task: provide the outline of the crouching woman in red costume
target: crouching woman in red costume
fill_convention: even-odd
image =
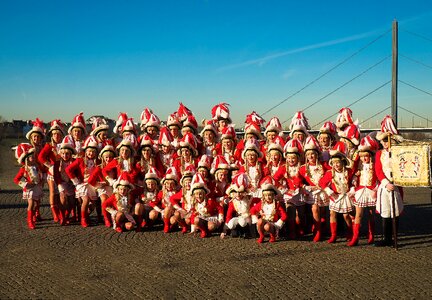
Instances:
[[[113,186],[114,188],[114,194],[110,197],[102,204],[102,208],[110,213],[113,221],[113,228],[118,232],[123,232],[124,229],[128,230],[132,230],[136,224],[136,223],[131,213],[132,208],[134,203],[130,192],[134,187],[131,182],[130,176],[124,171],[115,182]]]
[[[210,191],[205,184],[204,179],[200,176],[202,175],[198,173],[194,175],[192,180],[191,193],[195,201],[195,206],[193,212],[191,216],[191,220],[193,220],[195,226],[199,228],[201,232],[200,236],[203,238],[207,237],[212,232],[216,230],[220,227],[224,220],[223,207],[215,200],[211,198],[208,198]]]
[[[15,150],[15,155],[18,161],[22,165],[13,181],[23,189],[23,199],[28,201],[27,216],[27,224],[29,229],[35,229],[35,224],[36,216],[35,214],[36,208],[40,202],[42,195],[42,183],[43,175],[36,161],[35,154],[35,150],[29,143],[20,143]]]
[[[353,206],[352,202],[353,196],[350,190],[352,184],[353,170],[348,167],[351,163],[342,151],[343,147],[342,142],[338,142],[330,152],[330,159],[329,164],[332,168],[331,170],[327,171],[319,183],[320,187],[325,190],[330,199],[329,209],[330,211],[330,222],[331,236],[327,243],[335,243],[337,238],[337,214],[342,213],[347,226],[347,230],[346,234],[347,240],[351,240],[352,236],[352,221],[349,213],[353,210]]]
[[[267,231],[270,235],[269,243],[277,242],[276,241],[277,232],[283,227],[284,223],[287,219],[287,215],[285,209],[277,199],[276,201],[276,196],[280,196],[279,190],[272,184],[268,180],[264,180],[263,184],[261,185],[262,193],[262,197],[261,201],[251,208],[250,213],[252,217],[252,223],[256,224],[259,237],[257,241],[259,243],[264,243],[265,233]]]

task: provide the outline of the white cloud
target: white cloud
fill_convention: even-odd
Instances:
[[[286,70],[282,75],[282,78],[285,79],[287,79],[293,76],[296,72],[296,70],[294,69],[288,69],[290,70]]]

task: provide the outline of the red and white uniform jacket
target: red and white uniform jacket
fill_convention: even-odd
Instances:
[[[302,176],[300,174],[300,166],[299,164],[295,166],[285,166],[285,168],[281,168],[275,173],[274,178],[276,182],[277,182],[285,178],[288,188],[288,194],[297,194],[303,186],[304,184]]]
[[[271,222],[277,222],[280,220],[283,222],[285,222],[287,218],[287,215],[284,208],[280,203],[279,201],[274,200],[270,203],[266,202],[262,200],[250,209],[250,214],[257,217],[261,217],[264,220]]]
[[[38,158],[39,163],[43,165],[48,168],[52,167],[56,161],[60,159],[60,155],[59,154],[60,150],[60,146],[61,144],[54,145],[54,146],[50,143],[46,143],[45,145],[39,153]],[[48,170],[49,175],[53,175],[53,171],[49,169]]]
[[[197,217],[204,219],[211,217],[218,217],[218,219],[222,222],[224,213],[223,208],[216,200],[209,198],[200,203],[196,202],[192,212],[191,219],[192,220],[194,220],[196,216]]]
[[[130,213],[131,209],[133,206],[133,204],[130,197],[124,196],[126,197],[119,197],[115,194],[112,194],[107,200],[102,203],[102,209],[110,211],[109,210],[110,208],[113,209],[118,212],[125,213]]]
[[[319,182],[324,176],[327,171],[331,169],[328,164],[318,162],[318,163],[314,165],[310,164],[305,164],[300,167],[299,172],[300,175],[307,184],[307,185],[312,187],[316,186],[319,187]]]
[[[159,151],[157,155],[158,156],[161,163],[161,174],[164,174],[169,167],[173,166],[175,159],[178,157],[176,152],[174,151],[170,152],[166,154],[161,151]]]
[[[117,179],[119,175],[123,172],[127,172],[129,175],[133,184],[135,184],[138,173],[138,171],[133,163],[133,160],[123,160],[121,163],[119,158],[115,158],[117,159],[114,159],[109,163],[102,169],[102,173],[105,178]],[[114,182],[110,182],[111,185]],[[114,175],[114,177],[110,176]]]
[[[273,180],[276,187],[280,190],[282,194],[288,189],[288,186],[286,181],[284,177],[279,175],[279,180],[275,180],[275,175],[279,173],[279,174],[283,174],[285,170],[286,167],[284,163],[280,163],[276,166],[274,165],[270,162],[265,166],[264,171],[264,177],[270,176]]]
[[[185,196],[184,193],[183,189],[182,189],[170,197],[170,201],[173,206],[176,210],[183,209],[188,212],[192,211],[194,207],[195,203],[195,201],[191,194],[188,191]]]
[[[176,170],[179,175],[180,178],[182,174],[183,176],[184,170],[185,170],[187,165],[192,164],[196,169],[197,165],[197,160],[196,160],[192,158],[191,161],[187,162],[184,162],[182,166],[182,161],[181,157],[177,157],[174,161],[174,166]]]
[[[28,189],[28,185],[41,185],[43,177],[43,175],[40,171],[37,165],[33,165],[35,166],[21,167],[18,172],[14,178],[14,183],[22,187],[24,192]]]
[[[235,146],[234,144],[233,149],[229,150],[223,149],[221,142],[216,145],[216,154],[219,155],[224,156],[224,157],[229,164],[233,164],[234,163],[238,160],[236,156],[235,155]]]
[[[246,197],[243,199],[234,199],[229,203],[226,218],[225,223],[228,223],[232,218],[242,216],[240,217],[246,218],[250,217],[250,210],[252,206],[257,203],[252,201],[252,198]]]
[[[358,165],[356,174],[357,184],[356,191],[365,188],[372,190],[376,189],[378,181],[377,178],[375,171],[374,165],[372,162],[368,164],[365,164],[361,162]]]
[[[87,183],[91,173],[93,172],[96,167],[96,160],[85,159],[81,157],[76,159],[73,163],[66,167],[65,171],[66,173],[72,181],[78,180],[79,182],[83,183],[83,182]]]
[[[263,177],[264,179],[264,168],[263,163],[259,162],[258,162],[254,165],[250,165],[249,163],[245,162],[241,167],[239,171],[239,173],[245,173],[248,177],[250,181],[249,181],[254,190],[258,189],[260,186],[260,182]]]
[[[165,191],[161,190],[163,191],[159,191],[156,198],[156,201],[153,202],[153,201],[148,204],[153,207],[155,210],[160,211],[171,205],[171,201],[170,200],[171,196],[175,194],[177,192],[175,191]]]
[[[343,172],[338,172],[331,170],[327,171],[324,175],[322,179],[320,180],[319,185],[322,189],[324,189],[329,196],[333,193],[338,194],[336,195],[346,194],[349,192],[352,185],[353,169],[345,168]],[[335,200],[331,198],[331,196],[330,199]]]

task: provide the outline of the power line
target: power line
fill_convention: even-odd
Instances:
[[[307,84],[289,96],[261,114],[263,116],[277,107],[284,103],[304,90],[313,84],[327,75],[331,72],[339,67],[364,50],[370,46],[383,37],[391,31],[391,29],[389,29],[379,36],[346,58],[339,63]]]
[[[400,106],[397,107],[399,108],[418,117],[423,119],[427,121],[428,123],[430,120],[430,119],[426,117],[420,115],[405,108]]]
[[[404,81],[400,80],[397,80],[400,82],[411,87],[424,93],[428,95],[432,96],[432,93],[426,91],[419,88]]]
[[[409,57],[402,54],[399,54],[400,56],[405,58],[406,59],[421,65],[432,69],[432,66],[430,66],[422,62]]]
[[[406,30],[402,29],[402,31],[403,31],[414,36],[419,37],[430,42],[432,42],[432,39],[422,35]]]
[[[370,95],[374,93],[385,86],[391,82],[391,80],[388,81],[376,88],[365,95],[356,100],[348,105],[347,107],[350,107],[357,103],[366,98]],[[337,112],[333,114],[324,119],[316,124],[311,127],[313,128],[321,124],[338,114],[338,112]]]
[[[375,117],[385,111],[391,108],[391,106],[388,106],[388,107],[378,112],[365,120],[361,123],[361,124],[365,123],[371,119]]]
[[[320,102],[329,96],[333,94],[350,83],[356,79],[360,77],[383,62],[391,56],[392,55],[388,55],[378,62],[368,68],[351,79],[332,91],[327,94],[314,102],[302,110],[303,112],[307,110]],[[287,120],[283,122],[286,123],[284,122],[289,121]]]

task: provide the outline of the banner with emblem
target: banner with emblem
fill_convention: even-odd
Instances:
[[[431,171],[430,150],[430,146],[426,144],[413,144],[411,145],[394,145],[391,147],[392,165],[393,180],[396,185],[410,187],[427,187],[431,186]]]

